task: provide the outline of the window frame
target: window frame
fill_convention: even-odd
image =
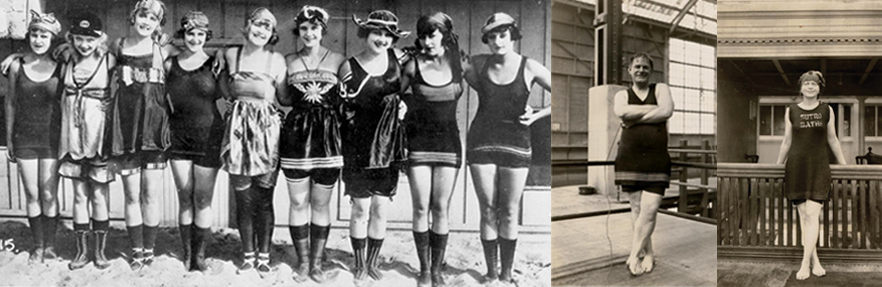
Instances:
[[[667,84],[672,90],[672,98],[673,96],[673,89],[679,89],[683,91],[683,95],[682,99],[685,101],[691,99],[686,97],[686,91],[697,91],[698,95],[697,100],[701,100],[702,94],[706,92],[712,93],[714,98],[711,111],[702,110],[702,105],[700,101],[698,105],[698,110],[688,110],[684,107],[675,103],[673,113],[678,115],[686,122],[685,118],[689,115],[696,115],[699,119],[698,131],[687,131],[684,125],[682,131],[673,132],[669,121],[669,133],[673,135],[694,136],[715,136],[717,133],[717,110],[716,103],[719,96],[717,89],[717,80],[716,55],[711,62],[715,66],[703,66],[700,59],[697,64],[684,61],[673,60],[671,56],[672,52],[671,45],[673,44],[671,40],[676,40],[698,46],[700,54],[702,48],[707,47],[713,50],[715,56],[717,47],[690,40],[674,37],[670,37],[666,46]],[[693,67],[699,69],[699,80],[697,87],[689,86],[685,79],[683,84],[673,84],[671,69],[671,65],[678,65],[684,67],[684,75],[686,67]],[[701,82],[702,75],[700,71],[707,70],[711,71],[714,81],[709,88],[705,87]],[[701,118],[706,115],[711,115],[711,125],[713,125],[712,131],[709,133],[702,132],[702,123]]]

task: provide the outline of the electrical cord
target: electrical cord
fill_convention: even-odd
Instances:
[[[613,248],[609,230],[609,225],[611,214],[611,201],[608,194],[604,195],[607,202],[607,213],[605,223],[605,235],[608,243],[609,253],[609,258],[612,259],[614,255],[613,252]],[[610,156],[612,151],[618,144],[620,140],[619,135],[623,129],[623,125],[620,125],[614,137],[613,143],[608,151],[606,159],[610,161]],[[610,267],[607,275],[606,282],[608,282],[612,272],[613,268]]]

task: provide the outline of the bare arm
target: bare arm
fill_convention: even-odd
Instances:
[[[284,58],[280,55],[276,54],[276,59],[274,61],[279,64],[276,64],[277,67],[274,72],[276,96],[276,100],[280,102],[287,97],[288,93],[286,80],[287,68],[284,64]]]
[[[785,124],[785,128],[784,139],[781,145],[778,158],[776,162],[778,164],[784,164],[788,157],[789,150],[791,146],[792,140],[792,124],[789,119],[789,107],[785,111],[784,120]]]
[[[525,73],[530,74],[530,77],[524,77],[528,79],[533,78],[527,84],[536,83],[546,91],[551,92],[551,72],[544,66],[538,62],[532,59],[528,59]],[[528,109],[527,113],[521,120],[521,124],[529,125],[539,119],[550,116],[551,112],[551,108],[549,104],[543,103],[544,107],[536,113],[532,112],[532,109]]]
[[[656,107],[657,106],[645,105],[628,105],[628,92],[623,90],[617,93],[614,98],[614,112],[624,123],[625,121],[632,122],[638,120]]]
[[[281,106],[289,106],[293,105],[293,101],[291,97],[288,92],[287,79],[287,70],[288,64],[297,58],[296,53],[291,53],[283,58],[280,63],[283,63],[285,71],[283,73],[281,80],[277,80],[277,85],[276,89],[277,95],[277,100]]]
[[[479,82],[478,76],[478,72],[476,67],[481,67],[486,59],[486,55],[477,55],[473,57],[464,57],[465,65],[463,65],[464,76],[465,80],[469,83],[469,85],[473,86]]]
[[[401,85],[400,91],[402,95],[410,88],[412,79],[415,77],[415,72],[417,63],[417,58],[414,57],[407,62],[404,66],[403,71],[401,75],[400,81]]]
[[[17,60],[10,63],[8,78],[9,82],[8,89],[9,92],[6,96],[5,106],[6,116],[6,131],[7,153],[8,160],[15,161],[13,153],[13,146],[12,135],[14,123],[14,117],[15,113],[14,108],[14,104],[16,89],[15,83],[16,83],[19,71],[22,67]]]
[[[167,77],[171,68],[172,64],[172,57],[168,57],[163,63],[164,73],[166,76]]]
[[[0,73],[4,76],[9,76],[10,73],[11,75],[11,67],[15,61],[17,61],[19,58],[24,57],[24,53],[14,53],[9,55],[1,62],[0,63]]]
[[[177,47],[173,45],[170,43],[164,43],[166,44],[161,44],[161,47],[163,51],[164,60],[174,57],[181,53],[181,50]]]
[[[640,118],[637,122],[642,123],[657,123],[667,121],[671,116],[673,112],[674,106],[670,93],[670,89],[666,84],[658,83],[656,86],[656,97],[658,105],[656,106]]]
[[[339,106],[336,108],[344,123],[348,123],[348,121],[355,115],[347,108],[347,99],[351,97],[348,93],[347,84],[351,79],[351,67],[348,60],[343,62],[338,70],[339,84],[339,93],[340,97],[339,102]]]
[[[843,165],[847,164],[842,151],[840,143],[836,135],[835,124],[835,117],[831,116],[827,125],[827,140],[828,144],[832,151],[838,163],[839,164]],[[833,115],[833,110],[830,106],[830,115]]]
[[[230,94],[229,85],[230,76],[229,73],[230,69],[229,65],[234,62],[227,58],[227,55],[235,55],[235,52],[231,51],[233,49],[229,49],[225,50],[218,50],[216,57],[219,59],[222,59],[223,66],[219,72],[217,82],[219,91],[222,97],[228,101],[232,100],[233,96]]]

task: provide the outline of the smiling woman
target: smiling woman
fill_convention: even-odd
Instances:
[[[829,196],[831,177],[828,154],[828,148],[832,153],[838,164],[846,164],[834,126],[833,109],[828,105],[819,101],[819,96],[825,85],[825,81],[821,72],[812,70],[805,73],[798,80],[802,102],[790,106],[785,112],[785,131],[777,163],[785,165],[785,195],[796,207],[799,215],[803,241],[803,255],[800,267],[796,274],[796,280],[806,280],[810,273],[816,276],[824,276],[827,272],[821,265],[816,251],[819,235],[819,221],[821,209]]]
[[[53,14],[41,14],[31,10],[31,19],[26,36],[31,50],[10,67],[8,87],[11,93],[6,99],[6,138],[8,145],[8,158],[18,165],[25,191],[28,222],[36,244],[29,257],[29,262],[38,263],[57,258],[54,247],[59,208],[57,203],[58,163],[57,159],[61,112],[57,99],[59,82],[61,75],[61,65],[48,56],[52,41],[60,38],[61,26]]]
[[[465,78],[478,94],[479,106],[468,135],[467,157],[475,188],[480,210],[480,232],[487,268],[484,280],[490,282],[497,279],[509,284],[513,279],[514,259],[519,232],[518,217],[532,157],[532,145],[530,127],[536,121],[550,115],[550,104],[535,113],[529,103],[533,84],[537,84],[546,91],[551,91],[551,73],[545,66],[514,51],[515,41],[522,39],[520,29],[513,17],[505,13],[493,13],[481,29],[483,41],[491,53],[474,56],[465,70]],[[497,274],[497,257],[501,265],[501,272]]]
[[[181,20],[181,27],[175,35],[179,38],[183,38],[186,49],[180,54],[165,61],[164,65],[167,76],[167,89],[173,109],[169,118],[171,137],[171,145],[168,151],[170,155],[173,175],[178,192],[179,212],[179,228],[184,249],[182,260],[186,270],[208,271],[209,267],[205,261],[205,254],[209,238],[211,234],[210,228],[213,221],[211,206],[216,179],[220,165],[220,144],[224,129],[223,120],[215,103],[220,97],[213,67],[217,65],[216,58],[205,53],[203,47],[210,38],[209,21],[206,15],[197,11],[190,11]]]
[[[323,253],[330,230],[331,216],[329,206],[334,186],[339,178],[343,162],[338,108],[340,104],[339,83],[336,72],[345,59],[343,55],[333,51],[322,45],[323,36],[327,33],[327,27],[330,16],[323,8],[305,5],[296,16],[293,34],[299,38],[303,45],[302,49],[287,56],[287,96],[280,98],[280,104],[292,107],[283,125],[280,145],[281,163],[286,179],[291,202],[288,222],[290,233],[298,257],[295,280],[299,282],[305,281],[307,276],[320,283],[326,280],[322,265]]]
[[[387,210],[396,191],[400,167],[405,158],[403,141],[404,134],[401,122],[404,112],[400,96],[402,64],[406,61],[406,54],[391,45],[410,33],[398,29],[398,17],[390,11],[379,10],[369,13],[367,19],[361,20],[353,16],[353,20],[358,27],[358,37],[364,41],[365,49],[342,64],[338,74],[342,82],[343,111],[345,116],[341,128],[344,161],[343,180],[346,185],[346,193],[352,197],[352,208],[350,226],[350,236],[355,257],[355,279],[360,282],[369,276],[379,281],[382,277],[377,265],[380,249],[386,236]]]
[[[280,137],[280,113],[273,103],[285,97],[285,84],[286,68],[283,56],[269,48],[278,40],[276,29],[277,19],[267,8],[261,7],[254,10],[246,21],[242,33],[246,40],[244,46],[223,51],[227,71],[220,74],[219,86],[225,98],[234,101],[228,113],[221,151],[223,169],[230,174],[230,181],[236,197],[237,220],[242,241],[243,262],[238,271],[242,273],[257,269],[260,276],[266,276],[273,270],[270,266],[270,245],[273,233],[275,218],[272,198],[278,174],[278,145]]]

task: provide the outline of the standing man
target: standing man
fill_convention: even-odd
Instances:
[[[655,228],[657,211],[665,190],[669,187],[670,175],[670,157],[667,150],[668,135],[666,123],[673,113],[673,103],[668,86],[662,83],[649,83],[653,68],[652,58],[644,53],[638,53],[630,58],[628,70],[632,80],[632,85],[628,90],[617,92],[614,101],[614,112],[622,120],[622,134],[615,163],[615,184],[621,186],[623,192],[627,193],[630,201],[633,236],[631,250],[626,265],[633,276],[652,271],[654,256],[651,241],[651,236]],[[642,250],[644,255],[642,259],[638,257]]]

